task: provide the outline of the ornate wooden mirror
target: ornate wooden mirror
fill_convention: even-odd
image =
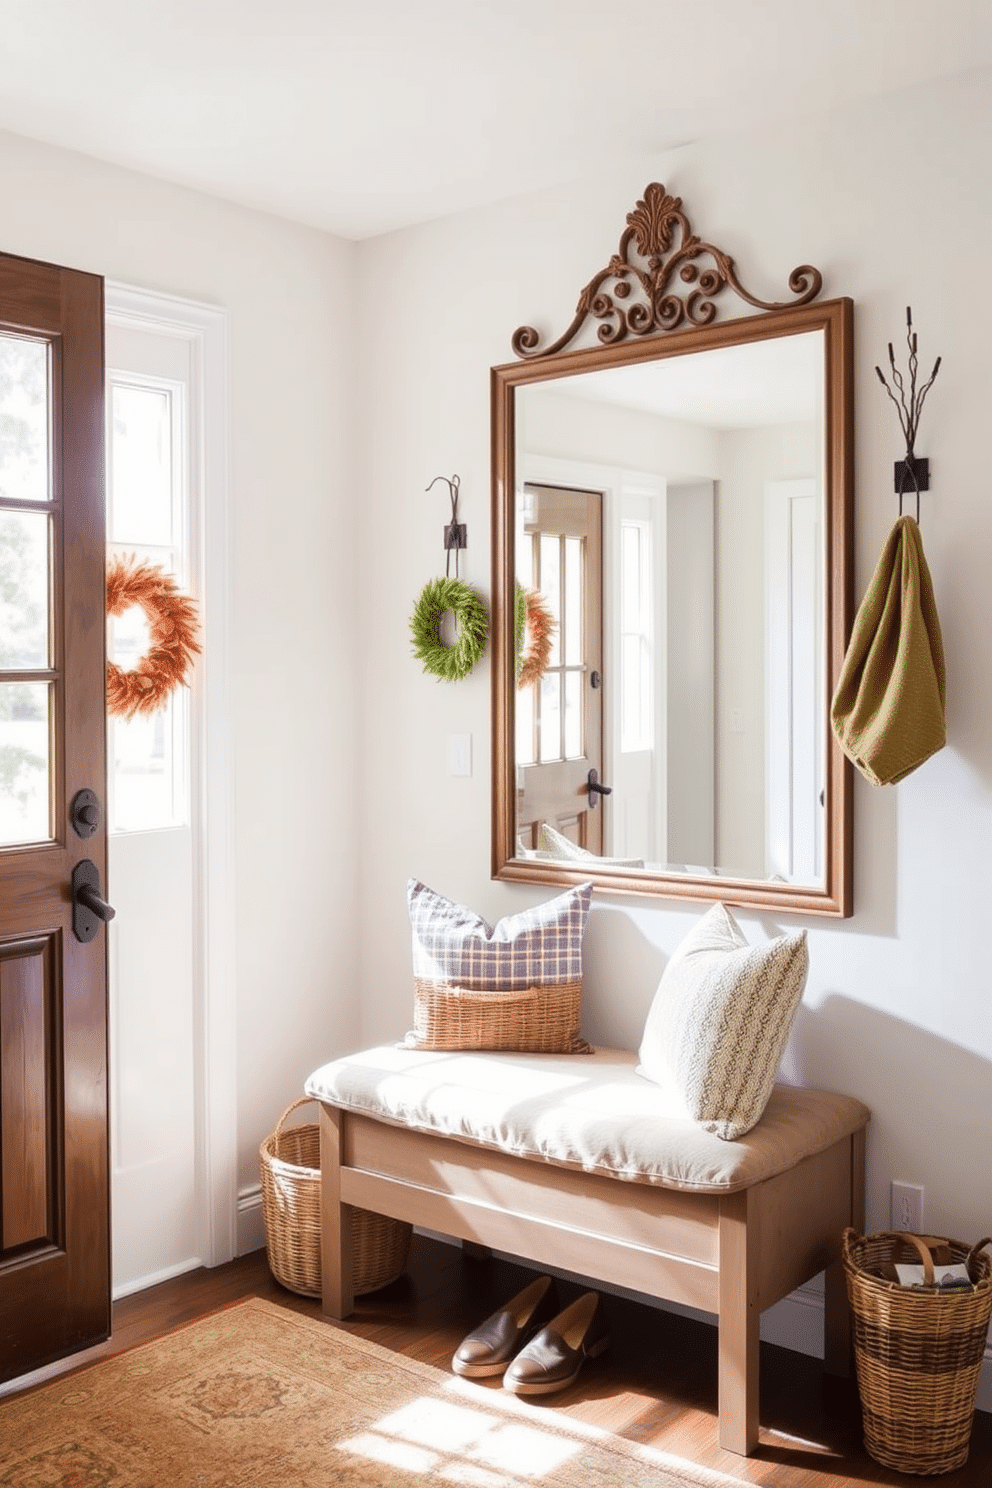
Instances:
[[[853,453],[852,304],[846,299],[818,302],[821,275],[807,265],[790,275],[791,302],[760,302],[741,285],[732,258],[693,235],[680,201],[652,183],[629,216],[617,253],[582,291],[573,325],[547,348],[530,326],[514,333],[516,361],[492,369],[493,551],[493,873],[496,878],[554,884],[591,880],[601,889],[835,915],[851,914],[851,771],[829,728],[829,702],[846,644],[851,613]],[[729,288],[758,312],[716,324],[716,296]],[[599,319],[598,344],[569,349],[588,321]]]

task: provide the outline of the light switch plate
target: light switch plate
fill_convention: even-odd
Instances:
[[[472,735],[468,733],[448,735],[448,775],[459,777],[470,777],[472,773]]]

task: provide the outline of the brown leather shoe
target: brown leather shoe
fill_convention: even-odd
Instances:
[[[534,1337],[515,1358],[504,1374],[503,1386],[516,1394],[546,1394],[565,1388],[575,1380],[585,1360],[596,1357],[605,1351],[610,1342],[604,1311],[598,1294],[588,1291],[567,1307]]]
[[[478,1378],[502,1374],[513,1357],[534,1333],[558,1312],[559,1304],[556,1285],[551,1277],[542,1275],[516,1295],[463,1339],[452,1359],[452,1370],[461,1375]]]

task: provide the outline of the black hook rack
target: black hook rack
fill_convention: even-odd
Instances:
[[[898,398],[886,379],[880,367],[876,366],[876,374],[896,408],[906,445],[906,457],[894,463],[894,489],[899,498],[899,511],[902,516],[903,497],[910,484],[916,495],[917,522],[920,514],[920,492],[929,490],[929,459],[915,456],[915,447],[920,415],[925,398],[937,375],[942,357],[937,358],[929,378],[921,388],[917,390],[918,363],[917,336],[913,328],[911,307],[906,307],[909,386],[896,366],[892,343],[887,344],[893,383],[898,392]]]
[[[455,561],[456,577],[458,577],[458,551],[467,548],[467,526],[458,522],[458,501],[460,493],[460,477],[455,473],[450,479],[440,475],[435,477],[425,489],[429,491],[438,481],[443,481],[448,485],[451,504],[451,522],[444,527],[444,547],[447,555],[446,562],[446,576],[450,575],[450,551],[455,550]]]

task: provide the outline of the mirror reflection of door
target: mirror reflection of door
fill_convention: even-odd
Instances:
[[[591,769],[603,780],[602,597],[602,498],[599,492],[526,484],[518,501],[516,550],[517,578],[524,589],[537,589],[555,621],[549,664],[539,682],[516,691],[517,822],[518,847],[546,852],[551,838],[541,830],[544,825],[579,848],[602,854],[608,797],[590,795],[587,784]]]

